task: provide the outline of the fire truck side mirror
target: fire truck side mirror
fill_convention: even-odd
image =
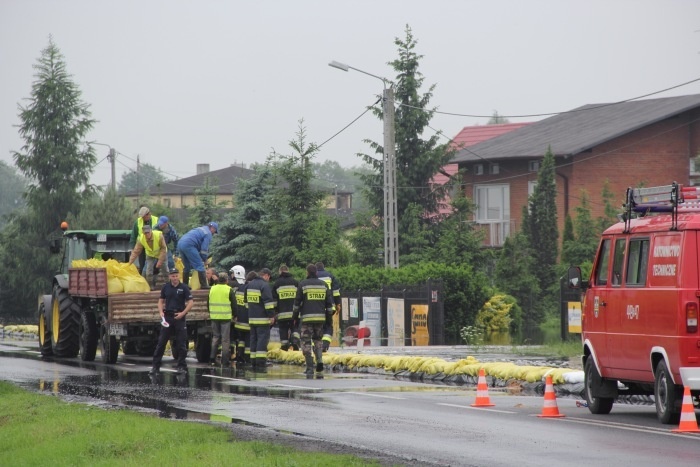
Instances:
[[[581,271],[580,267],[576,266],[573,266],[568,269],[568,277],[567,284],[568,282],[568,287],[574,289],[578,289],[582,288],[582,284]]]

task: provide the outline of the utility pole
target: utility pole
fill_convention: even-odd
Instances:
[[[385,267],[399,268],[398,236],[396,181],[395,124],[394,92],[393,87],[387,87],[383,92],[384,156],[384,247]]]
[[[113,191],[116,191],[116,179],[115,181],[116,175],[115,165],[116,159],[116,153],[115,149],[110,147],[109,154],[107,157],[110,162],[111,168],[111,187]]]
[[[331,61],[328,65],[346,72],[351,69],[383,81],[384,86],[382,107],[384,130],[383,163],[384,187],[383,185],[384,217],[384,259],[385,267],[399,268],[398,234],[396,184],[395,128],[395,116],[393,83],[387,79],[336,61]]]
[[[137,209],[140,205],[140,155],[137,155],[137,161],[136,178],[136,182],[137,204]]]

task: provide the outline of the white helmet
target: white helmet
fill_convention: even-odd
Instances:
[[[245,280],[246,272],[244,267],[240,265],[234,265],[230,270],[236,280],[239,284],[244,284]]]

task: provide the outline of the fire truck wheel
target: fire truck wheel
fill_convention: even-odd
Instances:
[[[657,416],[660,422],[664,424],[679,424],[682,393],[674,384],[670,373],[664,360],[660,360],[656,366],[655,375],[654,394]]]
[[[588,403],[589,411],[594,414],[600,414],[602,415],[609,414],[613,407],[614,399],[607,397],[597,397],[593,395],[593,387],[596,381],[600,381],[601,377],[599,376],[592,356],[589,356],[586,361],[584,370],[585,390],[585,396]]]

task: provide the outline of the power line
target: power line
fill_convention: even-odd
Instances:
[[[328,142],[330,141],[343,132],[352,125],[369,111],[373,108],[372,107],[381,101],[381,96],[375,103],[367,107],[359,116],[354,119],[340,130],[316,147],[319,149]]]
[[[575,109],[566,111],[534,114],[510,115],[498,115],[502,118],[521,118],[540,117],[574,113],[587,111],[611,106],[636,100],[655,95],[700,81],[700,77],[668,88],[635,97],[611,103],[598,105],[591,107]],[[428,110],[412,105],[394,101],[396,105],[422,111],[452,116],[479,118],[490,118],[494,115],[481,115],[467,114],[434,110]]]

